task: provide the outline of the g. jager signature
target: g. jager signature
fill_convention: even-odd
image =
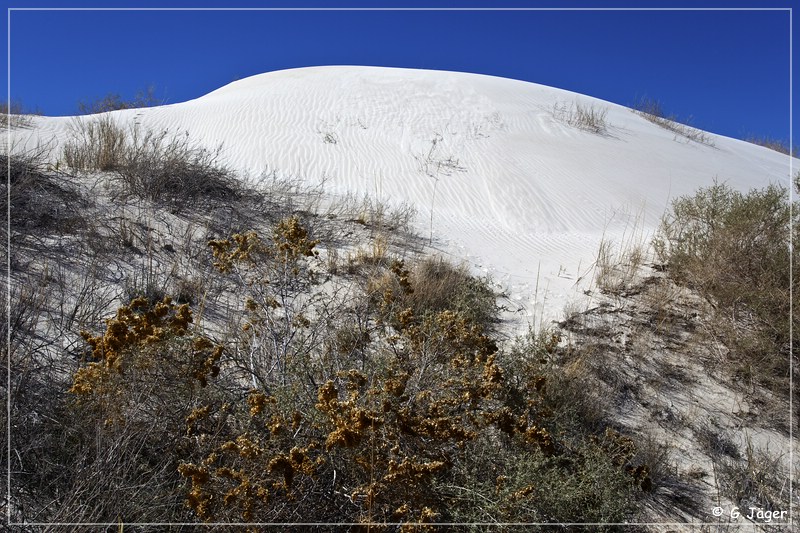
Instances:
[[[788,515],[788,510],[781,510],[771,511],[760,509],[756,507],[748,507],[748,513],[744,515],[748,520],[762,522],[771,522],[774,520],[782,521],[787,519]],[[735,519],[742,515],[744,513],[737,507],[731,508],[731,517]]]

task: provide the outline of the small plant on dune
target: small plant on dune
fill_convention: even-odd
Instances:
[[[767,136],[749,136],[743,139],[751,143],[768,148],[777,152],[795,157],[800,157],[800,149],[796,145],[790,148],[788,141]]]
[[[601,134],[605,133],[608,128],[608,124],[606,120],[607,113],[607,109],[597,107],[594,105],[586,105],[576,102],[568,104],[555,102],[553,109],[553,116],[556,120],[569,125],[592,133]]]
[[[675,115],[666,113],[661,102],[650,98],[645,97],[638,100],[633,106],[633,111],[649,121],[688,140],[713,147],[715,144],[711,138],[701,130],[691,126],[688,119],[679,119]]]
[[[465,265],[456,266],[442,258],[430,257],[418,261],[410,271],[403,270],[404,266],[389,262],[390,270],[396,275],[388,275],[382,280],[373,280],[377,287],[386,282],[392,285],[397,301],[393,304],[395,308],[410,308],[418,315],[450,309],[458,312],[488,331],[492,331],[495,325],[498,307],[496,301],[497,295],[491,288],[487,280],[474,278],[469,273]],[[402,290],[404,282],[414,289],[410,291]]]
[[[0,102],[0,126],[4,128],[9,127],[13,129],[29,127],[31,124],[30,116],[40,114],[39,112],[27,110],[19,101],[10,101],[5,100]]]
[[[88,120],[77,118],[70,124],[71,139],[63,146],[62,155],[65,165],[71,169],[80,172],[116,170],[123,165],[125,148],[128,141],[125,129],[121,126],[110,116],[105,116],[100,118]]]
[[[155,96],[155,87],[151,85],[142,90],[138,91],[134,97],[129,99],[124,99],[119,93],[108,93],[103,97],[90,102],[82,101],[78,103],[78,108],[79,114],[86,115],[128,109],[151,107],[162,105],[165,101]]]
[[[174,205],[180,205],[187,202],[202,203],[237,200],[240,192],[231,171],[219,162],[221,148],[209,150],[192,143],[187,136],[178,136],[166,132],[142,131],[134,126],[123,154],[123,164],[118,168],[119,178],[123,194],[145,198],[152,201],[165,201]]]
[[[642,212],[635,217],[630,217],[618,243],[605,236],[605,231],[601,240],[594,266],[594,276],[597,286],[603,293],[623,296],[639,290],[638,286],[642,280],[642,266],[649,257],[650,249],[642,224]]]
[[[71,138],[64,146],[62,154],[65,165],[73,171],[84,172],[104,171],[112,173],[112,179],[120,185],[120,195],[133,196],[156,202],[165,202],[176,207],[239,199],[241,192],[232,172],[219,162],[221,148],[212,151],[191,142],[187,136],[178,136],[166,131],[159,132],[144,130],[134,125],[127,129],[117,124],[113,117],[106,115],[89,119],[76,118],[71,127]]]

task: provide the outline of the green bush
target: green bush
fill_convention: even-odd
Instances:
[[[668,267],[675,279],[697,289],[713,303],[723,321],[719,322],[728,346],[743,365],[741,369],[752,375],[760,375],[767,380],[774,378],[788,378],[788,365],[790,318],[790,284],[797,287],[797,276],[790,281],[790,232],[798,230],[797,209],[791,220],[787,188],[775,185],[743,194],[724,184],[717,183],[690,196],[680,198],[674,201],[670,212],[664,217],[654,244],[658,256]],[[794,261],[799,257],[795,248]]]

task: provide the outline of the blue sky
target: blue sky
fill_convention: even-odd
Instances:
[[[279,69],[328,64],[376,65],[476,72],[542,83],[629,105],[642,95],[660,100],[666,110],[704,129],[739,138],[751,135],[788,139],[790,118],[790,14],[787,10],[511,11],[26,11],[10,11],[10,84],[11,98],[48,115],[75,114],[78,102],[91,100],[112,92],[129,98],[148,85],[155,85],[157,95],[170,103],[193,99],[239,78]],[[42,1],[1,0],[6,7],[291,7],[538,7],[795,8],[800,13],[800,0],[666,0],[502,1],[334,1],[308,0],[303,2],[198,0],[102,2],[98,0]],[[800,121],[792,117],[796,137],[800,136]]]

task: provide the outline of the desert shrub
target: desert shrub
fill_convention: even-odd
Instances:
[[[636,102],[633,106],[634,112],[651,122],[688,140],[714,147],[715,145],[714,141],[704,132],[690,125],[690,119],[680,119],[673,114],[666,113],[661,102],[651,98],[643,97]]]
[[[556,120],[577,128],[597,134],[601,134],[607,131],[608,125],[606,119],[607,113],[607,109],[597,107],[593,105],[584,105],[578,102],[568,104],[564,103],[560,104],[556,102],[553,109],[553,116]]]
[[[255,385],[268,389],[277,385],[286,384],[296,374],[307,374],[311,365],[317,362],[311,359],[311,353],[318,344],[317,331],[325,326],[325,320],[310,320],[315,316],[321,316],[313,310],[320,300],[312,292],[318,283],[312,263],[319,263],[315,248],[319,241],[311,239],[297,215],[278,221],[270,239],[263,239],[254,231],[234,235],[228,239],[213,240],[209,242],[215,261],[214,266],[223,274],[232,278],[237,285],[248,292],[244,304],[244,320],[238,352],[248,355],[237,361]]]
[[[493,520],[504,522],[553,524],[549,526],[528,526],[530,530],[549,531],[564,530],[556,524],[581,523],[593,523],[598,525],[581,527],[572,525],[569,530],[582,531],[599,531],[620,530],[619,527],[601,525],[628,521],[636,510],[636,493],[629,476],[609,456],[600,439],[597,443],[587,441],[562,454],[548,455],[539,451],[524,452],[504,450],[513,456],[495,459],[495,465],[503,467],[492,473],[461,480],[464,486],[450,486],[455,503],[454,508],[458,522],[489,522]]]
[[[123,164],[118,171],[123,194],[144,198],[153,201],[163,201],[179,206],[189,202],[194,204],[223,201],[230,202],[238,199],[239,191],[232,172],[219,163],[220,149],[212,151],[194,144],[185,136],[174,136],[167,132],[140,131],[134,127],[124,154]]]
[[[116,170],[124,164],[126,146],[128,142],[127,133],[110,115],[89,120],[77,118],[70,125],[70,138],[62,150],[62,155],[65,165],[74,171],[83,172]]]
[[[120,185],[120,195],[143,198],[155,202],[163,202],[176,207],[234,201],[240,198],[241,192],[233,173],[219,162],[221,148],[213,151],[192,143],[187,136],[174,135],[166,131],[157,132],[133,126],[126,130],[108,114],[99,118],[77,119],[72,124],[71,139],[65,144],[62,154],[64,162],[71,170],[81,172],[112,171],[114,181]]]
[[[183,438],[185,421],[201,401],[206,403],[219,396],[205,389],[210,379],[218,374],[222,349],[204,337],[190,333],[192,314],[187,305],[174,305],[168,297],[154,305],[141,297],[120,308],[100,335],[82,333],[91,350],[88,359],[74,374],[65,408],[64,429],[73,458],[66,463],[72,468],[66,473],[62,513],[67,509],[88,521],[181,521],[184,513],[178,490],[181,481],[177,471],[179,458],[190,451],[190,443]],[[89,505],[84,508],[69,498],[84,498]]]
[[[384,311],[394,311],[407,308],[411,309],[415,315],[422,316],[447,310],[456,312],[489,331],[496,325],[498,309],[496,301],[497,295],[492,289],[488,280],[476,278],[470,275],[466,265],[455,265],[439,257],[428,257],[419,261],[410,269],[406,269],[404,263],[387,261],[390,268],[379,275],[372,278],[369,283],[368,292],[376,296],[380,295],[385,288],[391,290],[394,298],[390,306],[382,302]]]
[[[787,155],[791,155],[794,157],[800,156],[800,151],[797,146],[790,147],[788,141],[767,136],[747,136],[744,140],[753,144],[765,147],[780,153]]]
[[[30,335],[31,322],[36,319],[35,301],[20,291],[14,314],[14,343],[10,364],[13,402],[10,410],[14,429],[10,437],[14,460],[10,491],[15,496],[14,520],[46,522],[183,522],[190,518],[184,507],[177,468],[180,458],[191,452],[191,443],[184,438],[185,420],[198,402],[208,403],[224,395],[219,386],[213,391],[202,386],[218,369],[221,349],[206,338],[190,333],[192,315],[187,306],[176,306],[167,299],[152,307],[142,298],[118,309],[99,334],[83,333],[87,348],[80,363],[63,353],[47,358],[40,341]]]
[[[210,243],[220,270],[241,278],[248,290],[244,336],[235,351],[242,352],[240,370],[251,368],[258,377],[245,400],[224,410],[202,407],[187,421],[190,434],[203,444],[201,454],[178,468],[187,482],[187,505],[204,521],[306,522],[310,508],[315,521],[369,524],[399,523],[408,525],[465,520],[537,519],[545,522],[611,520],[631,515],[630,496],[638,490],[635,477],[625,471],[629,458],[612,441],[632,449],[620,436],[566,442],[548,428],[550,417],[542,396],[547,384],[535,363],[511,377],[499,363],[498,345],[478,322],[436,300],[420,305],[422,312],[401,304],[415,292],[412,271],[396,260],[372,286],[362,313],[335,329],[318,329],[319,314],[305,306],[316,284],[307,282],[314,245],[297,221],[289,220],[277,227],[270,243],[251,233]],[[486,514],[478,517],[471,500],[463,498],[463,487],[470,487]],[[431,260],[421,271],[425,279],[444,267]],[[223,438],[208,438],[206,428],[218,428],[224,422]],[[315,344],[309,334],[332,332],[334,337]],[[466,275],[451,266],[453,276],[463,281]],[[609,494],[596,494],[601,479]],[[561,507],[550,504],[561,499],[559,490],[566,492]],[[289,351],[279,352],[279,341],[286,341]],[[531,473],[519,465],[539,468]],[[554,349],[552,340],[541,349]],[[547,500],[541,491],[553,490]]]
[[[46,150],[33,150],[22,154],[0,155],[0,165],[10,170],[4,173],[3,190],[0,194],[0,207],[3,217],[6,218],[10,198],[11,220],[10,230],[13,236],[48,233],[55,231],[61,234],[74,233],[86,226],[86,220],[82,213],[89,203],[78,188],[69,178],[49,169],[45,162]]]
[[[790,285],[797,286],[797,276],[790,280],[790,232],[797,232],[797,211],[790,217],[788,193],[784,187],[775,185],[743,194],[726,185],[717,183],[690,196],[675,200],[670,211],[663,220],[654,244],[658,255],[676,280],[694,287],[711,300],[717,309],[724,338],[733,355],[744,364],[741,369],[769,380],[776,377],[788,378],[788,365],[790,318]]]
[[[111,111],[158,106],[165,102],[155,96],[155,86],[149,86],[143,90],[138,91],[134,97],[129,99],[124,99],[119,93],[108,93],[103,97],[90,102],[82,101],[78,103],[78,108],[79,114],[85,115],[102,113]]]

